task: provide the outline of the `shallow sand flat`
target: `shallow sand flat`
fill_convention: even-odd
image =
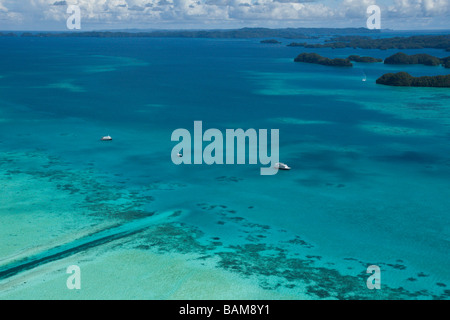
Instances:
[[[0,203],[0,265],[21,257],[43,251],[48,248],[63,244],[117,224],[152,214],[153,213],[141,210],[141,206],[151,201],[147,196],[140,197],[134,193],[119,189],[109,184],[100,183],[91,171],[67,170],[57,158],[53,159],[41,152],[14,153],[10,152],[5,154],[0,162],[0,187],[2,191],[2,199]]]
[[[69,197],[67,193],[56,188],[54,183],[24,174],[14,174],[12,178],[0,175],[0,184],[2,188],[2,200],[0,204],[0,214],[2,222],[0,226],[0,264],[19,255],[32,253],[35,249],[40,251],[42,246],[52,246],[61,242],[66,242],[68,237],[73,238],[96,229],[96,225],[100,223],[100,219],[81,214],[86,211],[79,208],[78,203],[81,198],[73,194]]]
[[[300,299],[297,292],[296,296],[261,288],[255,281],[221,269],[211,267],[212,259],[206,265],[204,261],[195,260],[195,255],[190,256],[185,254],[160,254],[134,249],[114,249],[115,244],[111,243],[91,251],[75,255],[37,268],[31,271],[15,276],[7,282],[0,282],[0,299],[103,299],[155,299],[159,300],[180,299],[265,299],[271,300],[280,299]],[[81,290],[69,290],[66,285],[67,278],[71,275],[66,273],[66,267],[75,264],[81,268]]]

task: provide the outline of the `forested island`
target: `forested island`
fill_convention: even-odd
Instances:
[[[352,61],[356,62],[369,63],[381,62],[384,60],[380,59],[371,57],[361,57],[358,55],[351,55],[347,58],[344,59],[340,58],[331,59],[326,57],[321,56],[316,53],[302,53],[297,56],[294,60],[296,62],[302,62],[318,64],[330,66],[334,66],[353,67]]]
[[[17,34],[12,32],[4,33],[5,32],[0,32],[0,37],[17,37]]]
[[[348,59],[344,59],[338,58],[332,59],[325,57],[323,57],[316,53],[302,53],[297,56],[294,60],[296,62],[301,62],[317,64],[329,66],[350,67],[354,66],[353,65]]]
[[[370,63],[383,62],[383,59],[366,56],[362,57],[358,55],[351,55],[344,59],[331,59],[323,57],[315,53],[302,53],[293,61],[300,62],[304,62],[335,66],[352,66],[351,62]],[[406,64],[421,64],[429,66],[437,66],[442,65],[447,68],[450,68],[450,56],[445,58],[440,58],[425,54],[408,55],[400,52],[389,57],[384,60],[384,64],[391,64],[395,65]]]
[[[405,72],[400,72],[398,73],[391,73],[385,74],[376,80],[376,83],[385,85],[394,86],[419,87],[450,87],[450,75],[426,76],[418,77],[414,77],[409,74]]]
[[[327,40],[322,44],[295,43],[295,42],[288,44],[288,46],[298,46],[308,48],[350,48],[373,49],[379,49],[383,50],[392,49],[421,49],[426,48],[443,49],[450,52],[450,35],[425,35],[405,37],[401,37],[383,38],[375,39],[368,36],[361,36],[349,35],[347,36],[340,36]]]
[[[450,66],[450,57],[444,58],[439,58],[426,54],[422,54],[408,55],[404,53],[400,52],[385,59],[384,64],[421,64],[431,66],[437,66],[442,64],[444,67],[449,68]]]
[[[365,56],[366,57],[361,57],[358,55],[350,55],[347,59],[351,61],[365,63],[370,63],[383,62],[383,59],[376,58]]]

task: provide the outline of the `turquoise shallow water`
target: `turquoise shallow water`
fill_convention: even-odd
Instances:
[[[383,73],[404,70],[415,76],[448,73],[443,67],[407,66],[386,66],[382,64],[356,64],[351,70],[292,62],[302,48],[260,44],[258,40],[158,39],[130,39],[0,38],[0,173],[1,193],[0,216],[0,298],[79,298],[166,299],[171,298],[324,299],[449,299],[449,191],[450,161],[449,157],[450,93],[448,89],[387,87],[374,84]],[[294,169],[271,176],[259,176],[260,165],[175,166],[170,160],[172,131],[182,127],[192,131],[195,120],[202,120],[204,128],[280,129],[280,158]],[[317,49],[318,53],[332,58],[355,54],[386,58],[397,50]],[[83,289],[75,293],[65,288],[65,267],[77,263],[82,269]],[[367,266],[380,265],[382,290],[366,289]],[[446,52],[426,49],[427,53],[444,57]],[[105,143],[98,140],[109,133],[115,140]]]

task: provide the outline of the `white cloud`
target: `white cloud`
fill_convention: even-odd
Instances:
[[[450,12],[450,2],[447,0],[395,0],[393,5],[388,7],[388,11],[392,16],[407,17],[422,17],[443,16],[447,16]]]
[[[352,19],[353,18],[365,18],[367,9],[370,5],[372,5],[376,4],[376,0],[343,0],[342,2],[336,11],[336,12],[340,17]]]
[[[44,25],[51,24],[64,28],[64,22],[68,16],[66,12],[67,5],[75,4],[80,6],[82,15],[83,26],[120,28],[135,27],[163,27],[170,24],[178,25],[187,24],[201,26],[219,25],[223,27],[240,25],[281,26],[288,24],[292,26],[305,26],[309,23],[315,26],[333,27],[338,26],[351,26],[364,27],[367,16],[366,10],[369,5],[378,4],[376,0],[193,0],[19,0],[0,0],[0,15],[3,21],[16,25],[21,21],[33,26],[37,29],[45,29]],[[422,19],[428,23],[439,20],[441,25],[447,18],[450,13],[450,0],[378,0],[379,4],[382,10],[382,19],[390,19],[395,26],[396,21],[418,21]]]
[[[8,10],[5,6],[3,2],[3,1],[0,0],[0,11],[5,12],[9,11]]]

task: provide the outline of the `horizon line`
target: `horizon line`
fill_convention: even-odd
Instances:
[[[71,33],[94,32],[138,32],[142,31],[144,32],[167,31],[228,31],[248,29],[259,29],[274,30],[303,29],[322,30],[326,29],[339,30],[347,30],[351,29],[368,31],[368,33],[391,32],[415,32],[413,31],[426,32],[437,31],[442,32],[446,31],[450,32],[450,29],[393,29],[389,28],[375,29],[369,29],[365,27],[278,27],[274,28],[266,27],[247,27],[225,28],[139,28],[131,27],[129,28],[103,29],[89,29],[71,30],[67,29],[63,30],[57,30],[43,29],[39,30],[33,29],[34,30],[26,29],[0,29],[0,32],[50,32]]]

